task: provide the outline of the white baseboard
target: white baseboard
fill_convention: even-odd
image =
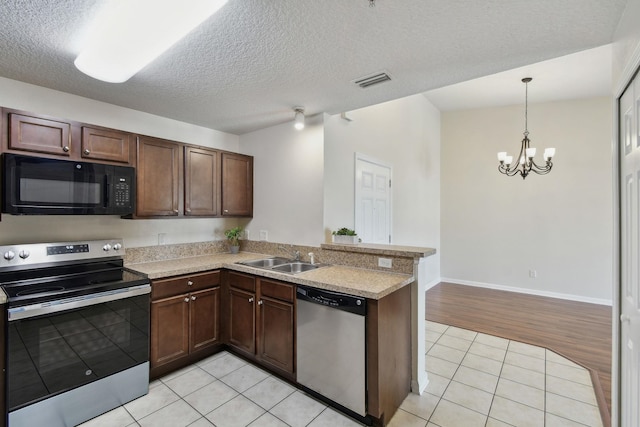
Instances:
[[[601,305],[612,306],[612,299],[603,299],[593,298],[576,295],[537,290],[533,289],[515,287],[479,282],[442,277],[439,282],[445,282],[484,288],[506,291],[534,295],[555,298]],[[428,290],[431,287],[427,287]]]
[[[425,285],[425,291],[429,290],[430,289],[435,286],[441,282],[442,282],[442,279],[438,278],[430,282]]]

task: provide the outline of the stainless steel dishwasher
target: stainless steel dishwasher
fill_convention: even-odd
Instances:
[[[297,382],[362,417],[366,417],[366,349],[365,342],[366,299],[359,297],[297,285]]]

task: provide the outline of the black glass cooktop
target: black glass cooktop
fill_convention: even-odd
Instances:
[[[12,307],[74,297],[84,295],[149,283],[148,279],[143,275],[124,268],[121,258],[116,260],[93,262],[78,263],[17,271],[0,272],[0,284],[7,295],[9,307]]]

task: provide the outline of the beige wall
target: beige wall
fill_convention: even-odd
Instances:
[[[116,216],[20,216],[2,215],[0,226],[0,244],[80,240],[103,238],[123,237],[127,246],[133,247],[158,244],[158,233],[164,233],[166,243],[182,243],[211,240],[222,237],[223,230],[236,224],[237,220],[210,219],[162,220],[123,220]],[[65,93],[0,77],[0,106],[29,111],[153,136],[238,152],[239,146],[238,136],[88,99]]]
[[[531,175],[523,181],[521,177],[507,177],[497,172],[496,152],[506,150],[516,157],[524,127],[523,105],[442,113],[442,280],[497,287],[610,304],[612,297],[613,233],[611,137],[612,133],[611,98],[599,98],[529,105],[529,128],[532,145],[538,148],[540,154],[544,148],[554,146],[557,151],[552,172],[545,176]],[[529,278],[529,270],[536,270],[537,278]]]
[[[440,113],[423,95],[415,95],[349,112],[350,122],[341,119],[339,115],[325,116],[324,216],[325,238],[329,239],[330,231],[344,227],[353,228],[355,223],[354,202],[354,169],[356,152],[382,161],[392,166],[392,244],[408,245],[437,248],[438,254],[427,258],[428,282],[436,280],[440,274]]]
[[[323,178],[324,140],[323,117],[321,115],[311,118],[307,118],[305,130],[299,131],[295,130],[291,122],[245,134],[240,137],[240,147],[243,153],[254,156],[254,217],[247,225],[250,240],[260,240],[260,230],[268,231],[268,241],[313,246],[317,246],[323,242],[322,224],[323,204]]]

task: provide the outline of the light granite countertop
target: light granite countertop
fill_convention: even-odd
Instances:
[[[227,269],[285,281],[292,283],[354,295],[377,300],[411,283],[415,280],[412,275],[392,273],[338,265],[329,265],[295,275],[237,264],[237,262],[265,258],[271,255],[246,252],[241,252],[237,254],[222,253],[200,256],[132,264],[125,266],[147,275],[151,280],[224,268]]]

